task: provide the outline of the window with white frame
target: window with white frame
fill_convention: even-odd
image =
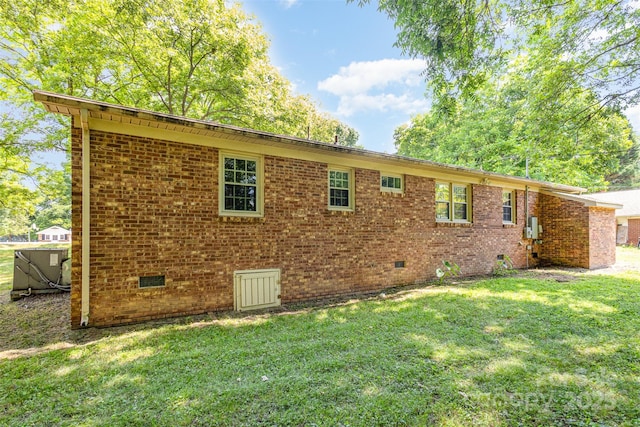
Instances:
[[[353,210],[353,172],[349,169],[341,169],[329,168],[329,208],[337,210]]]
[[[442,183],[438,182],[436,185],[436,220],[441,221],[470,222],[470,190],[468,185],[464,185],[451,183]]]
[[[262,162],[260,157],[247,156],[239,154],[233,154],[221,153],[220,164],[220,179],[221,183],[220,196],[220,214],[227,215],[258,216],[262,216],[262,185],[261,181],[262,169]]]
[[[511,191],[503,191],[502,196],[502,209],[503,223],[515,223],[515,192]]]
[[[380,183],[381,191],[394,192],[401,193],[403,190],[403,177],[400,175],[381,173],[381,179]]]

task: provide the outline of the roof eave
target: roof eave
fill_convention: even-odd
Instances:
[[[38,90],[33,92],[34,100],[43,104],[49,112],[73,116],[78,114],[82,109],[104,112],[118,116],[134,117],[154,122],[168,123],[184,127],[197,128],[218,133],[237,135],[292,145],[298,145],[314,149],[364,156],[376,160],[406,163],[429,169],[449,171],[488,179],[492,178],[515,182],[520,184],[539,187],[543,190],[554,192],[560,191],[566,193],[582,193],[587,192],[585,188],[534,180],[527,178],[506,175],[459,166],[451,165],[391,154],[377,152],[369,150],[343,146],[249,129],[207,121],[177,116],[80,98]]]
[[[610,202],[605,202],[581,195],[569,194],[561,192],[550,192],[543,190],[542,193],[551,193],[553,196],[582,203],[586,206],[591,207],[600,207],[614,209],[622,209],[624,205]]]

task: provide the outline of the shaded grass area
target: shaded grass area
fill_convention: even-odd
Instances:
[[[0,351],[0,425],[158,426],[297,425],[460,425],[512,426],[521,425],[640,425],[640,276],[569,275],[562,281],[523,276],[475,281],[471,283],[406,290],[380,298],[355,300],[328,307],[298,307],[287,312],[238,317],[230,313],[166,323],[100,330],[106,336],[86,342],[86,331],[71,331],[67,341],[36,353]]]
[[[10,292],[13,287],[14,261],[14,250],[42,248],[69,248],[70,244],[50,244],[32,243],[30,244],[0,244],[0,356],[3,351],[14,349],[35,348],[45,346],[67,340],[70,334],[69,327],[69,297],[67,293],[33,296],[11,303]],[[0,425],[2,425],[2,413],[0,407]]]

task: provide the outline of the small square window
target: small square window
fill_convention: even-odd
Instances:
[[[385,174],[381,174],[380,187],[381,185],[381,191],[394,192],[402,193],[403,189],[403,177],[400,175]]]

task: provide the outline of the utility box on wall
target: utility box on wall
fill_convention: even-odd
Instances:
[[[32,294],[58,292],[62,290],[68,290],[70,283],[70,274],[62,274],[70,271],[70,261],[68,257],[68,249],[52,248],[43,249],[28,249],[16,250],[14,253],[14,265],[13,288],[11,292],[11,299],[16,300],[24,296]]]
[[[524,239],[539,239],[541,231],[541,227],[538,223],[538,218],[534,216],[529,217],[527,226],[524,229]]]
[[[528,225],[531,230],[531,238],[534,239],[538,239],[539,237],[539,231],[538,218],[532,215],[529,219],[529,223]]]

